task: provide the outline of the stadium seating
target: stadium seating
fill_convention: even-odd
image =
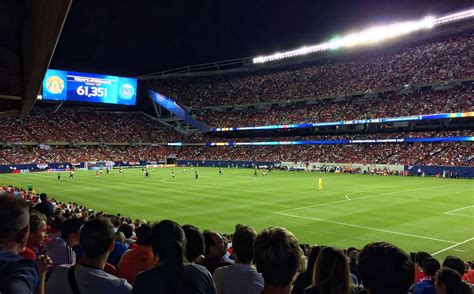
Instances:
[[[188,147],[176,148],[152,146],[90,146],[74,147],[52,146],[48,148],[32,147],[13,147],[0,149],[0,164],[39,163],[66,162],[75,163],[87,161],[130,161],[135,162],[140,160],[157,161],[164,161],[169,155],[176,155],[178,159],[189,160],[250,160],[271,162],[276,161],[304,161],[350,163],[411,164],[457,166],[474,166],[474,147],[470,142],[465,143],[417,143],[413,144],[393,143],[334,145],[309,145],[267,146],[249,147],[245,146],[233,147]],[[263,138],[232,138],[234,142],[264,141],[317,140],[360,139],[426,137],[440,137],[467,136],[471,134],[470,130],[462,131],[424,132],[338,135],[327,136],[293,137]],[[221,139],[217,141],[227,141]]]
[[[44,104],[38,104],[26,118],[5,118],[6,127],[0,129],[0,142],[12,143],[25,142],[50,143],[66,142],[71,143],[91,143],[95,142],[114,143],[158,143],[181,140],[182,135],[170,127],[165,126],[140,113],[130,112],[99,111],[83,109],[79,111],[70,106],[64,106],[54,113],[55,106]]]
[[[261,146],[257,147],[189,147],[183,148],[179,154],[179,159],[198,160],[253,160],[261,162],[274,162],[287,161],[291,162],[306,161],[327,163],[398,164],[409,164],[453,166],[474,166],[472,154],[474,150],[471,143],[431,143],[397,144],[382,143],[384,144],[336,145]]]
[[[368,97],[355,97],[349,101],[323,100],[316,104],[293,103],[285,106],[274,106],[268,109],[238,110],[217,111],[207,110],[197,118],[214,127],[233,127],[299,123],[318,122],[325,122],[373,118],[398,117],[412,115],[474,111],[474,93],[472,87],[466,86],[448,90],[426,90],[408,94],[397,95],[393,93]]]
[[[291,67],[280,69],[237,74],[224,74],[216,76],[170,78],[165,79],[159,78],[148,81],[149,85],[159,92],[188,106],[199,109],[206,106],[233,105],[262,102],[279,101],[345,95],[357,93],[363,94],[373,91],[388,89],[399,89],[407,85],[420,85],[456,79],[472,78],[474,74],[474,61],[466,52],[474,46],[474,32],[469,32],[415,44],[401,45],[371,51],[365,54],[353,55],[332,58],[310,64],[306,63],[299,67]]]
[[[75,147],[67,148],[50,146],[48,149],[36,147],[32,148],[21,147],[0,149],[0,164],[40,163],[46,163],[63,162],[76,163],[88,161],[129,161],[136,162],[140,160],[151,160],[156,161],[161,160],[165,160],[167,155],[176,154],[176,150],[169,148],[146,146],[139,146],[133,147],[129,146],[117,147],[91,146]]]

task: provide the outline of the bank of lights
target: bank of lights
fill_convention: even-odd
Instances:
[[[361,32],[351,34],[339,38],[335,38],[327,42],[315,45],[302,47],[297,49],[265,56],[261,56],[253,58],[253,63],[263,63],[298,56],[306,55],[312,53],[343,48],[348,48],[363,45],[375,44],[383,41],[389,39],[409,34],[417,31],[428,30],[438,25],[453,22],[460,20],[474,17],[474,8],[467,10],[451,14],[436,18],[432,16],[427,16],[420,20],[397,23],[389,25],[375,27],[367,29]]]

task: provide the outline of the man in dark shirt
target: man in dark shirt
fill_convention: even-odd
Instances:
[[[409,256],[403,251],[397,247],[387,242],[374,242],[366,245],[360,252],[358,267],[361,279],[367,293],[374,294],[406,294],[414,281],[415,271],[415,267]]]
[[[29,211],[27,203],[20,199],[10,197],[0,196],[0,289],[0,293],[13,293],[17,294],[30,293],[44,293],[44,284],[46,272],[49,268],[50,260],[41,255],[36,264],[31,260],[18,256],[18,254],[24,250],[29,236]]]
[[[41,193],[40,196],[41,203],[39,203],[36,205],[35,206],[35,210],[44,214],[49,218],[54,218],[54,209],[53,205],[49,200],[46,194],[45,193]]]
[[[227,244],[223,238],[218,234],[214,232],[206,230],[203,234],[205,242],[205,258],[199,263],[207,268],[212,275],[216,269],[223,266],[231,265],[231,263],[225,261],[223,257],[228,252],[226,248]]]

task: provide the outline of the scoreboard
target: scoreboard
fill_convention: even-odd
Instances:
[[[48,69],[43,82],[43,92],[42,98],[45,100],[70,101],[117,104],[126,105],[136,105],[137,80],[132,78],[104,75],[60,70]]]

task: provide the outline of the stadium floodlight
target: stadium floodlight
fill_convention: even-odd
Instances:
[[[374,44],[390,39],[410,34],[417,31],[428,30],[438,25],[470,18],[474,18],[474,8],[436,18],[432,16],[427,16],[422,19],[415,21],[410,21],[381,26],[373,27],[360,32],[351,34],[341,37],[334,38],[330,41],[315,45],[310,46],[306,46],[296,49],[284,52],[280,52],[270,55],[256,57],[252,60],[254,64],[259,63],[263,63],[298,56],[329,50]]]
[[[422,27],[425,29],[430,29],[434,27],[436,19],[432,16],[426,16],[422,21]]]

